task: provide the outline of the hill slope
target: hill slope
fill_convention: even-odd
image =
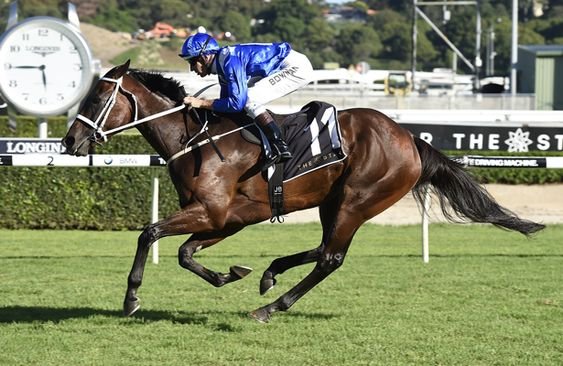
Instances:
[[[111,59],[133,47],[138,45],[131,41],[127,34],[124,33],[114,32],[86,23],[81,23],[80,28],[92,51],[95,58],[101,60],[102,64],[102,67],[109,67],[113,66],[110,62]]]

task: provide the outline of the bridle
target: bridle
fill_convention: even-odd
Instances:
[[[77,114],[76,118],[93,129],[93,134],[87,138],[95,143],[100,144],[100,139],[107,143],[107,136],[134,127],[141,124],[181,110],[187,107],[184,104],[146,117],[138,120],[138,104],[137,99],[134,94],[123,87],[123,76],[117,79],[105,77],[101,77],[99,81],[104,81],[116,84],[110,96],[106,101],[101,111],[95,121],[81,114]],[[168,163],[210,142],[213,147],[223,162],[224,158],[215,145],[215,141],[223,137],[251,126],[252,124],[246,125],[216,136],[210,136],[208,130],[208,120],[200,124],[202,128],[187,141],[185,148],[172,155],[167,162]],[[116,102],[119,91],[121,91],[132,101],[134,112],[134,116],[133,121],[118,127],[104,131],[103,128]],[[206,133],[208,138],[192,145],[196,138]],[[206,90],[217,84],[210,84],[193,95],[198,96]]]
[[[181,110],[185,108],[183,104],[179,106],[154,114],[138,120],[138,104],[137,99],[134,94],[126,89],[122,85],[123,77],[116,79],[106,77],[102,77],[99,81],[104,81],[116,84],[115,85],[110,96],[106,101],[101,111],[95,121],[81,114],[77,114],[76,118],[93,129],[93,134],[88,138],[95,143],[99,143],[100,140],[107,141],[108,135],[114,134],[123,130],[129,129],[143,123]],[[134,113],[133,121],[118,127],[104,131],[103,129],[111,111],[116,103],[119,91],[126,95],[132,102]]]

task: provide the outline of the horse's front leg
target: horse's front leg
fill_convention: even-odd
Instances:
[[[132,268],[128,277],[128,287],[126,293],[123,307],[124,315],[126,316],[130,316],[136,312],[140,307],[137,295],[137,290],[141,285],[145,266],[149,250],[152,244],[162,236],[162,231],[157,223],[155,223],[144,228],[144,229],[138,239],[137,249]]]
[[[140,307],[137,292],[143,281],[143,274],[145,270],[145,266],[150,248],[154,242],[163,237],[171,234],[163,231],[161,221],[153,224],[146,226],[137,241],[137,250],[131,271],[127,280],[127,291],[125,294],[125,299],[123,302],[123,314],[126,316],[132,316]]]
[[[186,234],[201,230],[204,231],[209,231],[213,230],[213,226],[204,208],[195,205],[177,212],[169,217],[147,226],[139,236],[137,248],[132,268],[128,277],[128,286],[125,296],[123,308],[125,316],[129,316],[135,313],[140,307],[137,292],[142,283],[144,270],[150,247],[158,239],[168,236]],[[193,223],[197,223],[197,231],[194,227]]]
[[[242,229],[241,227],[216,232],[204,233],[197,233],[192,235],[179,249],[178,258],[180,266],[192,272],[211,284],[216,287],[220,287],[228,283],[242,279],[253,270],[249,267],[234,265],[230,267],[229,273],[221,273],[210,270],[197,262],[193,258],[193,254],[201,250],[211,246],[217,243],[225,238],[234,234]]]

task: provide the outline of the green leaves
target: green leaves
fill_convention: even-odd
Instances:
[[[164,217],[178,209],[178,197],[165,168],[46,168],[0,167],[0,228],[67,229],[85,229],[108,230],[139,229],[150,222],[151,179],[154,175],[160,179],[160,217]],[[471,172],[483,183],[529,184],[563,182],[563,169],[508,169],[472,168]],[[109,144],[97,149],[97,153],[116,154],[155,154],[152,149],[141,135],[115,135]],[[33,118],[19,118],[17,133],[10,132],[7,127],[7,121],[4,116],[0,121],[0,136],[37,136],[37,121]],[[64,136],[66,129],[66,120],[62,118],[52,118],[49,123],[50,136]],[[548,153],[532,152],[527,155],[547,155]],[[464,152],[445,152],[451,155],[460,155]],[[499,155],[498,151],[491,155]]]

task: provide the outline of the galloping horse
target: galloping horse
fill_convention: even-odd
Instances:
[[[62,142],[71,155],[86,155],[93,144],[105,142],[109,136],[123,129],[135,126],[162,158],[168,161],[169,174],[179,196],[180,210],[168,217],[145,227],[140,235],[124,301],[124,314],[129,317],[140,308],[137,292],[140,287],[149,250],[153,242],[166,236],[192,234],[179,248],[179,264],[217,287],[244,278],[252,269],[234,264],[227,273],[215,272],[194,261],[193,254],[217,243],[247,226],[269,219],[271,214],[266,181],[261,171],[261,147],[246,141],[239,132],[240,124],[235,121],[236,115],[213,116],[205,124],[209,134],[203,133],[201,120],[195,117],[197,111],[185,109],[182,102],[186,93],[179,83],[158,73],[130,69],[128,62],[109,71],[97,84],[83,104],[79,114]],[[295,266],[316,262],[314,269],[300,282],[272,303],[254,310],[250,315],[260,322],[268,322],[272,313],[287,310],[306,293],[342,265],[355,233],[362,224],[391,206],[411,190],[419,203],[428,186],[439,197],[442,210],[451,221],[466,220],[483,223],[489,223],[528,235],[542,229],[543,225],[522,219],[498,204],[461,166],[413,135],[383,114],[371,109],[358,108],[340,111],[338,115],[342,137],[342,148],[347,158],[284,183],[284,213],[318,206],[323,233],[320,245],[313,249],[275,259],[262,275],[259,292],[263,294],[275,285],[276,276]],[[224,152],[225,160],[221,161],[219,151]]]

